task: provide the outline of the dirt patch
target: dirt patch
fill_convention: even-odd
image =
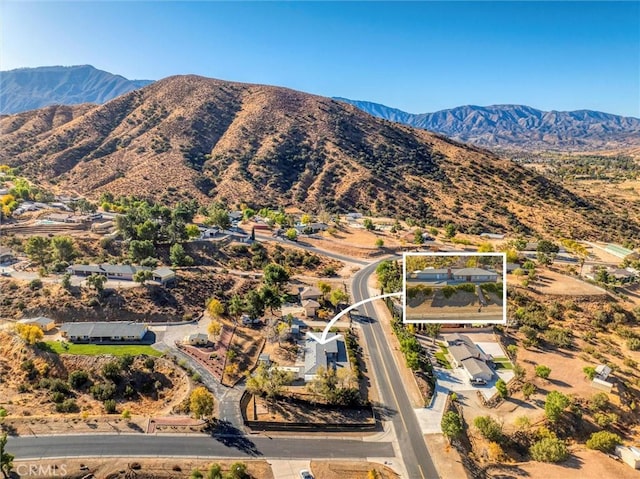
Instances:
[[[17,472],[23,470],[22,475],[26,476],[25,472],[29,466],[36,467],[41,466],[41,471],[48,471],[48,477],[66,477],[70,479],[96,478],[119,479],[117,478],[160,479],[189,478],[193,470],[197,469],[205,475],[211,465],[215,463],[221,465],[223,473],[227,473],[236,461],[223,460],[218,462],[176,458],[168,459],[128,458],[124,459],[110,458],[88,458],[84,459],[64,459],[33,461],[14,461],[14,468]],[[238,461],[246,465],[249,477],[253,479],[274,479],[270,465],[265,461],[247,460],[249,461]],[[38,476],[44,477],[43,473]]]
[[[539,268],[537,271],[537,280],[530,285],[542,294],[555,295],[583,296],[587,295],[598,296],[602,296],[607,295],[605,291],[598,287],[582,281],[576,278],[548,269],[543,269]],[[513,275],[508,275],[508,281],[512,281],[518,285],[519,279]]]
[[[561,464],[550,464],[537,462],[519,463],[489,469],[492,477],[526,477],[530,479],[548,479],[552,478],[573,479],[599,479],[606,478],[629,479],[638,479],[638,473],[627,465],[613,459],[597,451],[582,449],[574,449],[570,458]]]
[[[378,472],[380,479],[397,479],[401,477],[388,467],[382,464],[368,462],[354,461],[311,461],[311,471],[318,479],[368,479],[369,475],[369,471],[374,470]]]

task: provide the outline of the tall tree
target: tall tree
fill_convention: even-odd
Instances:
[[[30,259],[43,267],[50,261],[51,254],[50,243],[45,237],[39,236],[34,236],[29,238],[25,247],[25,252]]]
[[[71,261],[75,255],[75,251],[73,241],[71,237],[65,236],[56,236],[51,239],[51,246],[53,254],[53,258],[58,261],[67,262]]]
[[[13,469],[13,461],[15,456],[11,454],[6,451],[7,438],[7,434],[5,433],[0,436],[0,469],[5,479],[9,479],[11,472]]]
[[[279,291],[281,291],[283,286],[289,281],[290,276],[284,267],[274,263],[271,263],[264,268],[263,273],[263,277],[264,281],[267,285],[274,286]]]

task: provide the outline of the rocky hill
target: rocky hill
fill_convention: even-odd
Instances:
[[[558,111],[543,111],[521,105],[465,106],[429,113],[413,114],[372,102],[350,100],[343,98],[334,99],[349,103],[374,116],[443,134],[452,138],[484,147],[514,148],[532,150],[588,151],[622,149],[640,145],[640,119],[587,110],[562,112]]]
[[[67,67],[55,66],[32,68],[24,68],[0,72],[0,114],[11,114],[40,108],[51,105],[70,105],[86,103],[102,104],[120,95],[153,83],[148,80],[132,80],[97,69],[89,65]]]
[[[24,174],[60,190],[96,197],[103,191],[152,197],[169,203],[188,198],[258,206],[294,205],[308,211],[368,210],[381,214],[424,219],[436,226],[452,221],[467,232],[497,231],[536,231],[542,234],[595,238],[639,235],[638,206],[574,194],[555,182],[489,152],[458,143],[436,134],[372,117],[348,104],[283,88],[229,82],[195,76],[175,76],[121,96],[101,106],[51,107],[0,118],[0,162],[21,167]]]

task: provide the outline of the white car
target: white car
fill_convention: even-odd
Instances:
[[[299,472],[300,479],[314,479],[314,477],[310,472],[309,470],[304,469]]]

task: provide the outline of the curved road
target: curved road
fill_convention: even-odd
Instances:
[[[407,394],[389,345],[389,339],[382,328],[375,309],[372,303],[366,303],[360,309],[361,315],[368,317],[369,321],[362,323],[362,329],[368,346],[372,364],[372,368],[376,371],[376,378],[380,389],[382,402],[389,410],[386,414],[393,422],[399,444],[400,450],[409,478],[414,479],[436,479],[440,477],[437,472],[428,452],[425,441],[412,406]],[[370,276],[375,272],[378,261],[357,272],[353,278],[352,291],[354,303],[370,297],[369,290],[367,284]]]

